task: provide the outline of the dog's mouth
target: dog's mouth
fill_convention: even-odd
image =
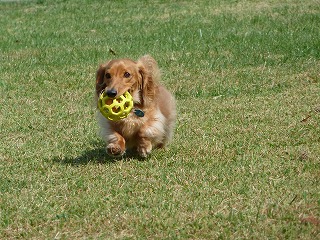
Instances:
[[[111,89],[105,88],[107,89],[103,89],[100,93],[99,96],[105,97],[109,97],[111,99],[116,99],[118,98],[127,92],[132,96],[134,104],[141,104],[141,99],[142,99],[140,91],[133,88],[126,89],[121,91],[121,92],[116,90],[115,92]]]
[[[123,95],[127,92],[129,92],[132,96],[132,92],[134,92],[130,89],[126,90],[122,90],[121,92],[116,91],[118,90],[110,89],[104,89],[100,92],[99,96],[107,97],[111,99],[116,99]]]
[[[101,91],[100,95],[103,95],[105,98],[106,96],[112,99],[116,99],[123,95],[126,91],[127,93],[127,90],[123,91],[120,92],[115,89],[105,89]],[[129,90],[128,92],[130,93]]]
[[[106,90],[106,89],[102,91],[99,96],[100,100],[98,101],[102,101],[103,98],[108,98],[104,100],[103,100],[105,104],[109,105],[114,104],[115,98],[120,104],[124,99],[128,100],[128,97],[133,103],[133,108],[132,112],[138,117],[144,117],[145,113],[143,109],[141,109],[141,96],[140,98],[141,92],[138,90],[128,89],[128,90],[121,94],[117,95],[113,97],[114,93],[111,94],[112,96],[111,98],[110,96],[110,91]],[[128,95],[127,93],[129,93],[129,97]]]

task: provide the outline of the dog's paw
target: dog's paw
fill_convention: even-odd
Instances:
[[[151,152],[152,148],[151,142],[150,145],[149,143],[146,147],[145,145],[138,146],[137,151],[140,157],[145,158],[149,156]]]
[[[118,144],[112,143],[111,143],[106,147],[106,151],[109,156],[116,157],[121,157],[125,152],[125,150],[121,149],[121,148]]]

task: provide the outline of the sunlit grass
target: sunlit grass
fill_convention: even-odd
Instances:
[[[319,232],[319,192],[320,120],[319,69],[320,35],[319,28],[320,8],[318,1],[147,1],[49,1],[30,1],[0,2],[0,74],[0,239],[24,238],[41,239],[51,238],[72,239],[147,239],[314,239]],[[115,161],[106,156],[103,143],[97,136],[93,95],[95,72],[100,63],[115,57],[129,57],[135,59],[148,52],[158,61],[163,73],[162,81],[175,95],[179,112],[174,140],[167,150],[155,150],[149,159],[143,161],[130,157]]]

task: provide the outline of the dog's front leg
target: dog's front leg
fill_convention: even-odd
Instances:
[[[150,154],[152,149],[152,145],[150,140],[146,138],[142,139],[141,140],[141,141],[138,146],[137,149],[138,154],[142,157],[145,158]]]
[[[149,138],[143,134],[139,134],[138,144],[137,149],[138,154],[143,158],[146,158],[151,152],[152,148],[152,144]]]
[[[117,157],[122,156],[125,152],[126,148],[125,147],[125,140],[119,133],[115,132],[110,135],[109,136],[107,143],[106,152],[107,150],[108,155],[115,157]]]

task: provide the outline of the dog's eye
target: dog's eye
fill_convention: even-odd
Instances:
[[[129,78],[131,76],[129,72],[125,72],[124,75],[125,78]]]
[[[107,79],[110,79],[111,77],[110,73],[106,73],[105,76]]]

